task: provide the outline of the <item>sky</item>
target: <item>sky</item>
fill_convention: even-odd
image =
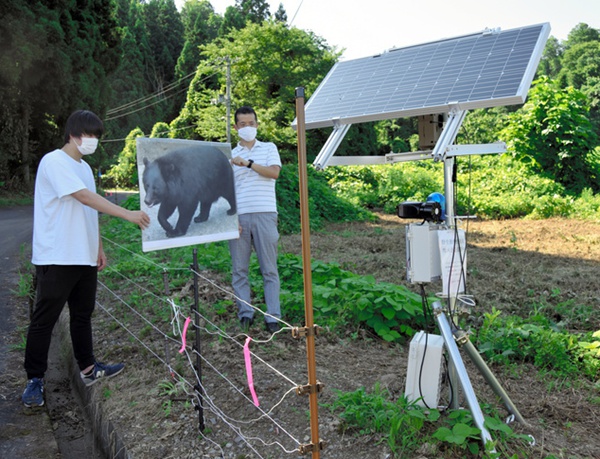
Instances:
[[[272,14],[282,2],[292,26],[311,31],[326,40],[327,44],[340,50],[345,49],[341,61],[375,55],[394,47],[399,48],[479,32],[487,28],[499,28],[503,30],[549,22],[551,27],[551,36],[564,41],[573,27],[582,22],[600,30],[600,0],[384,0],[270,0],[269,5]],[[235,0],[210,0],[216,13],[223,14],[227,6],[235,5]],[[176,4],[181,7],[185,0],[176,0]]]

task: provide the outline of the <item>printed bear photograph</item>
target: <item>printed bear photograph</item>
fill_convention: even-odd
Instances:
[[[239,238],[239,234],[233,171],[230,163],[231,155],[231,146],[226,143],[208,142],[177,139],[138,138],[136,142],[137,146],[137,161],[140,195],[140,206],[151,218],[151,225],[142,232],[142,248],[143,252]]]

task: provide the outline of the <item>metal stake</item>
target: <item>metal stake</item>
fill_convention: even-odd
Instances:
[[[205,422],[203,412],[203,392],[201,384],[202,380],[201,355],[200,336],[198,323],[199,313],[199,300],[198,277],[198,266],[197,249],[193,248],[193,280],[194,302],[192,309],[193,321],[195,333],[195,343],[194,348],[196,351],[196,370],[198,379],[198,383],[194,388],[198,397],[198,404],[196,407],[199,413],[199,430],[204,432],[205,426]]]

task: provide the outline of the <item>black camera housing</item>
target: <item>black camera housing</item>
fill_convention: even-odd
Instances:
[[[421,219],[425,221],[435,222],[438,223],[442,221],[442,210],[439,202],[431,201],[425,202],[405,202],[398,205],[398,217],[409,219]]]

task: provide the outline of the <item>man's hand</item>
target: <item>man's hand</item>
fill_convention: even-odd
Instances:
[[[102,248],[100,248],[97,261],[97,268],[99,272],[103,270],[107,265],[107,258]]]
[[[249,161],[239,156],[237,156],[233,158],[232,157],[231,162],[232,164],[238,166],[243,167],[247,167],[249,163]]]
[[[126,219],[130,222],[135,224],[139,226],[143,230],[148,227],[150,223],[150,219],[148,215],[143,211],[130,211]]]

